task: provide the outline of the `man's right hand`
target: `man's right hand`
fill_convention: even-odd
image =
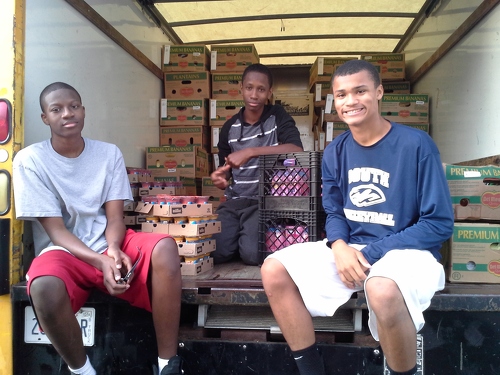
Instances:
[[[128,256],[120,250],[108,249],[108,253],[102,255],[101,260],[101,270],[103,274],[103,282],[110,295],[117,295],[123,293],[130,287],[129,283],[118,283],[118,281],[127,270],[131,268],[132,262]],[[120,264],[121,268],[117,268],[118,264]]]
[[[343,240],[337,240],[331,246],[339,275],[343,283],[349,288],[362,287],[365,279],[366,279],[366,272],[371,266],[364,256],[362,252],[348,245]]]
[[[231,167],[231,166],[226,164],[226,165],[220,167],[215,171],[211,174],[211,179],[214,185],[215,186],[220,189],[224,190],[229,185],[228,181],[228,177]]]

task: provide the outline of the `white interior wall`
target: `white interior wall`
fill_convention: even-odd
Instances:
[[[26,0],[25,91],[25,146],[49,138],[50,132],[40,119],[39,94],[46,85],[56,81],[63,81],[75,87],[80,93],[86,109],[84,136],[117,144],[123,152],[127,166],[143,166],[146,146],[158,146],[159,138],[158,118],[159,114],[159,100],[162,95],[162,81],[117,45],[64,0]],[[89,4],[151,60],[160,67],[160,49],[162,44],[168,43],[168,38],[144,16],[133,0],[86,0]]]
[[[496,93],[500,79],[500,7],[497,6],[464,38],[419,81],[412,89],[412,93],[429,93],[431,104],[430,112],[431,134],[441,152],[442,161],[452,163],[500,154],[500,96]],[[481,0],[442,0],[437,8],[425,22],[405,50],[408,72],[408,77],[427,60],[430,56],[447,38],[474,10]]]

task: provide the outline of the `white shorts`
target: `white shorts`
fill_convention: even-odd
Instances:
[[[326,246],[326,240],[323,241],[295,244],[269,255],[266,259],[276,259],[282,263],[299,289],[306,307],[312,316],[332,316],[339,307],[348,301],[353,293],[364,288],[351,289],[345,286],[342,282],[337,271],[332,250]],[[435,292],[444,289],[445,279],[443,267],[428,250],[420,250],[407,249],[390,251],[371,267],[367,279],[375,276],[379,276],[391,279],[397,284],[402,294],[417,332],[421,330],[424,324],[423,311],[428,308]],[[378,335],[376,317],[368,303],[369,317],[369,328],[374,338],[378,341]],[[360,250],[363,246],[350,245]]]

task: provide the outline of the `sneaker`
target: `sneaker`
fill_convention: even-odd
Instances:
[[[154,374],[161,375],[181,375],[185,373],[182,369],[182,367],[183,361],[181,357],[176,355],[170,359],[168,365],[164,367],[160,374],[157,367],[155,365],[154,367],[155,371]]]

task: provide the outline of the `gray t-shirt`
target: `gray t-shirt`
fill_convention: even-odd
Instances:
[[[16,218],[33,221],[33,231],[35,250],[37,256],[44,248],[54,245],[37,219],[41,217],[62,217],[66,228],[96,252],[102,252],[108,247],[104,235],[107,223],[104,206],[107,201],[133,199],[122,154],[118,147],[112,144],[84,138],[85,148],[77,158],[67,158],[55,152],[49,140],[31,145],[19,151],[13,161],[13,178]]]

